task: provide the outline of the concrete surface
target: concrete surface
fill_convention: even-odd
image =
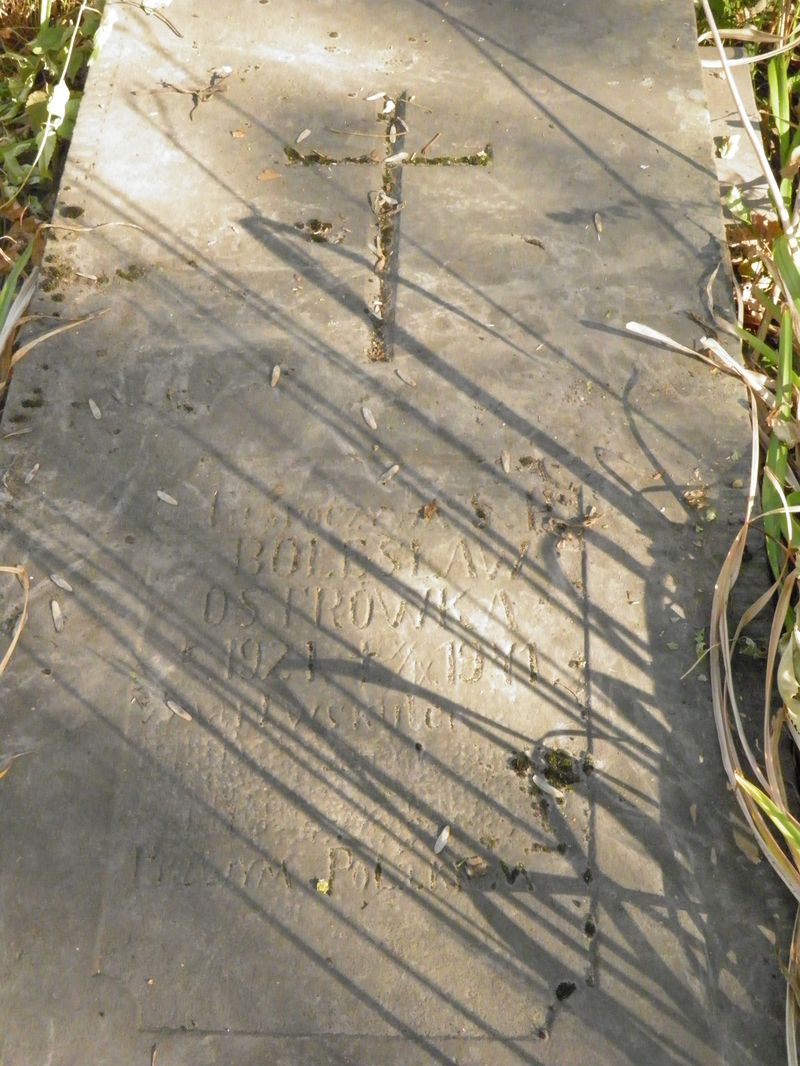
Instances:
[[[142,227],[55,234],[40,309],[69,316],[108,306],[109,314],[33,353],[17,372],[4,418],[5,450],[4,560],[27,562],[35,578],[30,625],[2,685],[2,750],[30,749],[1,782],[2,1066],[274,1064],[765,1064],[783,1062],[782,983],[773,945],[788,933],[788,904],[772,877],[736,844],[739,825],[719,767],[703,669],[683,679],[708,612],[714,575],[741,513],[747,418],[736,386],[624,333],[633,318],[692,342],[722,230],[690,2],[537,3],[175,1],[167,14],[183,35],[125,5],[92,73],[61,192],[59,214],[84,226],[123,221]],[[407,150],[453,161],[492,151],[476,163],[389,165],[380,91],[406,96]],[[376,277],[374,193],[385,183],[406,206],[389,217],[394,252]],[[562,801],[537,789],[556,748],[570,753],[575,780]],[[220,91],[198,101],[163,85],[200,89],[224,66]],[[702,485],[717,519],[688,506],[683,494]],[[10,582],[2,605],[8,626],[20,602]],[[375,162],[331,164],[319,160],[375,153]],[[387,361],[368,359],[382,329]],[[55,632],[50,600],[60,603],[65,625]],[[384,292],[383,323],[366,310]]]

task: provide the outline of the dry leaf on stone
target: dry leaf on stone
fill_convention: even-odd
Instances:
[[[368,427],[374,431],[377,431],[378,426],[375,418],[370,408],[366,406],[362,406],[361,412],[364,420]]]
[[[434,854],[440,854],[446,846],[448,842],[450,834],[450,825],[445,825],[438,835],[434,847]]]
[[[40,463],[37,462],[27,473],[24,478],[24,484],[29,485],[33,480],[40,468]]]
[[[272,388],[275,389],[280,381],[281,373],[281,368],[279,364],[276,364],[273,368],[271,375],[270,383]]]
[[[300,144],[305,140],[311,135],[311,129],[306,128],[296,137],[296,144]]]
[[[270,169],[263,169],[257,176],[257,181],[264,182],[278,179],[282,176],[277,172]]]
[[[482,856],[472,856],[465,861],[465,866],[468,877],[472,880],[483,876],[487,874],[490,868],[489,864]]]
[[[53,624],[56,632],[59,633],[63,630],[64,624],[64,617],[60,606],[57,600],[53,599],[50,602],[50,606]]]
[[[510,474],[511,468],[511,458],[510,453],[506,450],[501,451],[501,464],[503,469],[506,474]]]
[[[102,416],[101,410],[98,405],[91,397],[88,401],[88,405],[90,409],[92,415],[95,420],[101,420]]]
[[[176,716],[185,721],[191,722],[193,720],[191,714],[182,707],[181,705],[168,698],[165,702],[168,709]]]
[[[394,165],[402,163],[409,158],[409,153],[405,151],[402,151],[389,156],[384,159],[384,165]]]
[[[731,159],[736,156],[740,147],[741,137],[738,133],[733,135],[719,136],[714,136],[715,154],[719,159]],[[786,178],[786,174],[782,171],[781,176]]]
[[[379,214],[384,206],[394,207],[398,206],[398,200],[390,196],[382,189],[369,194],[369,202],[374,213]]]
[[[400,469],[399,464],[394,464],[382,475],[380,480],[382,484],[386,485],[399,473]]]
[[[245,131],[240,128],[229,131],[231,136],[231,137],[235,139],[244,139],[246,135]]]
[[[177,506],[178,504],[176,499],[164,491],[159,488],[156,493],[158,499],[167,504],[173,506]]]
[[[534,246],[544,250],[545,248],[544,242],[540,239],[534,236],[526,236],[522,238],[526,243]]]
[[[429,521],[439,513],[439,507],[437,499],[434,499],[424,504],[420,511],[421,517]]]
[[[604,229],[603,221],[599,213],[595,213],[593,217],[594,225],[596,230],[597,236],[598,242]]]
[[[67,580],[58,574],[51,574],[50,577],[51,582],[64,591],[71,593],[73,592],[73,588]]]
[[[702,509],[706,507],[708,503],[707,492],[707,486],[702,486],[698,488],[687,490],[683,493],[683,498],[687,505],[695,509]]]

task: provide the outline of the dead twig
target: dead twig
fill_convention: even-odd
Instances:
[[[165,25],[178,37],[182,39],[184,35],[171,21],[169,18],[160,11],[147,5],[146,0],[117,0],[117,2],[126,4],[139,9],[149,16],[154,16]]]
[[[438,131],[419,151],[419,155],[424,155],[428,150],[438,139],[442,135]]]
[[[162,80],[161,85],[165,88],[181,94],[192,96],[193,105],[189,113],[189,117],[191,121],[200,103],[205,102],[216,94],[227,90],[227,85],[223,84],[229,76],[228,73],[220,75],[215,72],[207,86],[185,88],[177,86],[172,83]]]

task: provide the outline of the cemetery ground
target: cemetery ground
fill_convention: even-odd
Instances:
[[[118,4],[92,68],[56,206],[34,311],[65,330],[18,361],[4,411],[3,555],[17,562],[6,589],[2,777],[3,1062],[316,1063],[768,1063],[782,1061],[782,978],[774,950],[789,937],[789,895],[760,859],[750,829],[792,890],[793,824],[775,739],[793,709],[793,257],[791,218],[764,261],[776,287],[748,295],[774,311],[757,322],[737,315],[719,275],[712,306],[707,293],[724,246],[690,4],[615,3],[598,31],[595,5],[388,4],[202,3],[156,11]],[[748,629],[740,647],[767,651],[768,690],[780,651],[783,710],[757,738],[764,660],[729,654],[728,592],[740,608],[764,593],[761,532],[738,527],[753,487],[743,386],[691,361],[699,320],[716,328],[703,354],[730,369],[722,342],[739,327],[778,379],[744,376],[768,439],[764,505],[779,610],[771,630]],[[724,782],[751,756],[760,793],[738,792],[743,818]],[[11,209],[17,253],[40,230]],[[727,557],[709,632],[714,567]],[[759,812],[764,809],[790,841],[785,853]],[[789,41],[793,23],[759,29]],[[62,114],[44,101],[44,129]],[[796,146],[781,141],[785,170]]]

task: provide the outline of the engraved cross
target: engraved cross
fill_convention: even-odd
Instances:
[[[373,286],[368,301],[371,331],[366,355],[373,363],[390,359],[397,283],[397,265],[400,231],[400,213],[405,206],[402,200],[402,173],[405,166],[489,166],[493,158],[492,146],[488,144],[480,150],[471,154],[436,156],[426,154],[438,138],[438,133],[419,150],[409,152],[403,148],[410,131],[406,119],[406,112],[413,99],[405,92],[394,98],[383,92],[366,97],[367,101],[376,101],[381,105],[377,119],[385,125],[384,135],[363,135],[383,137],[384,154],[374,151],[358,156],[331,157],[315,150],[303,152],[294,147],[284,146],[284,152],[290,164],[307,166],[382,165],[381,188],[370,194],[370,204],[374,215],[373,232],[370,249],[375,259],[371,281]],[[297,225],[314,241],[328,241],[332,226],[314,219]],[[352,131],[333,130],[338,134]]]

